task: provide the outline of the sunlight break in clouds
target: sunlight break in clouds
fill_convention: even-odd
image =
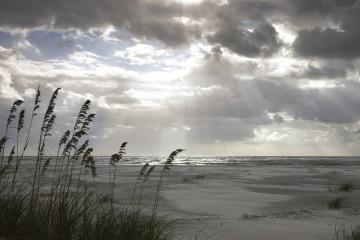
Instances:
[[[180,4],[186,4],[184,5],[191,4],[189,5],[194,4],[198,4],[202,2],[204,0],[173,0],[176,2]]]

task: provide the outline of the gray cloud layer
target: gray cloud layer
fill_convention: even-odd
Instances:
[[[215,1],[206,1],[194,6],[189,6],[169,1],[151,1],[129,0],[117,1],[113,0],[91,1],[80,0],[74,1],[58,1],[38,0],[34,1],[0,0],[0,25],[9,28],[31,29],[38,27],[45,27],[55,29],[79,29],[86,30],[111,25],[125,28],[137,36],[157,39],[171,46],[175,46],[183,44],[200,37],[210,30],[215,33],[208,37],[211,42],[220,44],[239,54],[250,57],[273,55],[281,45],[277,32],[271,24],[281,21],[283,16],[294,27],[300,30],[294,45],[295,51],[302,56],[310,56],[326,58],[354,58],[360,56],[360,49],[357,43],[360,39],[359,29],[360,11],[359,3],[355,0],[322,0],[316,1],[308,0],[256,1],[234,0],[228,1],[228,5],[217,5]],[[173,19],[181,16],[185,16],[199,20],[204,19],[208,22],[202,26],[195,24],[185,24]],[[321,22],[321,18],[338,25],[340,28],[326,27],[311,27],[311,19]]]
[[[320,28],[318,27],[301,30],[299,33],[294,45],[296,52],[303,56],[310,56],[324,58],[343,58],[350,59],[360,57],[360,48],[358,43],[360,39],[359,25],[360,21],[360,4],[355,0],[338,0],[336,1],[297,1],[299,14],[307,14],[311,13],[317,15],[322,16],[337,25],[337,28],[331,27]]]
[[[114,0],[92,1],[83,0],[71,1],[35,0],[37,1],[13,1],[1,0],[0,20],[2,27],[26,29],[38,28],[59,29],[73,29],[88,30],[94,28],[100,28],[111,25],[121,28],[123,27],[141,37],[148,37],[158,39],[169,45],[178,45],[188,42],[191,35],[196,33],[196,29],[192,29],[179,22],[175,21],[170,17],[179,16],[182,11],[180,6],[176,4],[162,6],[163,10],[171,12],[169,17],[166,13],[163,17],[158,16],[159,9],[158,5],[137,0],[124,0],[118,1]]]
[[[241,55],[249,57],[270,56],[274,53],[279,49],[281,44],[276,31],[272,25],[265,23],[255,27],[254,31],[243,30],[230,24],[221,23],[223,24],[219,28],[219,29],[216,33],[209,37],[210,42],[215,43],[219,43],[223,46]]]

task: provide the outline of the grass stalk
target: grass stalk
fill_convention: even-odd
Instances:
[[[86,135],[95,114],[88,114],[90,101],[86,101],[81,109],[74,126],[74,130],[71,137],[70,131],[66,131],[60,140],[57,149],[53,172],[45,176],[50,178],[50,192],[41,187],[44,182],[45,173],[50,165],[51,158],[47,156],[47,143],[52,131],[56,117],[54,110],[56,98],[60,89],[56,89],[51,97],[39,130],[37,133],[39,137],[36,150],[37,154],[34,168],[31,177],[32,184],[28,185],[18,184],[22,168],[21,163],[30,141],[32,128],[40,101],[40,89],[38,88],[32,113],[30,117],[30,122],[26,132],[22,134],[25,118],[25,110],[20,111],[16,135],[16,143],[13,147],[5,165],[0,168],[0,178],[6,176],[5,181],[0,181],[0,238],[12,239],[45,240],[51,239],[58,240],[87,240],[110,239],[143,240],[174,240],[172,223],[166,219],[145,213],[139,208],[128,208],[121,206],[114,210],[114,197],[118,163],[123,159],[127,142],[123,142],[118,153],[111,155],[111,172],[110,187],[111,201],[110,206],[102,204],[100,200],[100,195],[95,182],[96,172],[95,159],[91,156],[92,148],[88,148],[88,140],[78,146],[79,140]],[[135,193],[141,183],[140,196],[144,185],[155,167],[147,165],[141,172],[134,187],[132,197],[132,203],[135,202]],[[7,123],[8,130],[14,118],[17,108],[22,102],[13,103]],[[94,190],[93,192],[87,182],[87,174],[90,169]],[[0,151],[3,163],[6,141],[1,141]],[[163,174],[172,164],[168,158],[159,181],[162,181]],[[15,159],[15,169],[13,173],[8,171],[12,165]],[[74,192],[70,189],[77,180],[77,187]],[[157,189],[157,196],[160,192],[161,183]],[[3,139],[7,140],[8,131]],[[177,154],[168,156],[173,159]],[[26,141],[20,141],[23,135]],[[79,172],[74,172],[79,166]],[[20,143],[24,143],[22,149]],[[13,174],[12,179],[8,177]]]

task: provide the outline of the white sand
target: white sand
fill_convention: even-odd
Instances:
[[[159,208],[161,215],[165,215],[171,219],[176,219],[179,239],[184,240],[193,240],[196,233],[200,233],[198,240],[204,240],[211,235],[213,239],[226,240],[258,240],[263,239],[286,240],[308,240],[331,239],[336,225],[360,223],[360,168],[356,166],[297,167],[277,166],[181,166],[174,166],[168,173],[164,179]],[[129,204],[132,189],[140,166],[121,166],[118,173],[115,196],[118,203]],[[144,189],[142,199],[142,206],[150,209],[153,202],[159,172],[159,168],[147,183]],[[99,168],[99,175],[96,179],[99,191],[106,191],[108,187],[108,169],[103,172]],[[352,182],[357,189],[350,193],[342,193],[337,191],[329,192],[328,187],[336,188],[343,182]],[[337,210],[328,210],[326,203],[338,196],[344,196],[344,207]]]
[[[356,190],[350,193],[330,192],[328,186],[336,187],[345,182],[352,182],[356,187],[360,188],[360,169],[352,167],[325,167],[299,168],[279,166],[251,167],[215,167],[174,167],[169,174],[164,184],[161,212],[179,220],[179,224],[185,229],[181,233],[183,239],[194,239],[195,232],[201,232],[200,239],[213,235],[211,239],[234,240],[240,239],[245,240],[271,239],[284,240],[305,240],[331,239],[335,226],[341,224],[360,223],[360,191]],[[328,210],[326,203],[338,196],[344,196],[344,207],[339,210]],[[248,215],[247,219],[244,214]]]

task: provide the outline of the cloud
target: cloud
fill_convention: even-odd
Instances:
[[[14,48],[20,50],[31,52],[38,54],[41,54],[41,52],[37,47],[32,44],[27,40],[25,39],[23,39],[18,41],[14,44]]]
[[[4,61],[6,61],[10,58],[12,58],[15,54],[15,52],[8,49],[2,48],[0,45],[0,98],[5,99],[12,99],[10,100],[22,99],[18,92],[14,87],[14,83],[12,78],[12,74],[8,69],[4,63]]]
[[[334,7],[333,1],[321,0],[314,1],[310,0],[291,0],[294,4],[295,10],[297,14],[302,15],[311,15],[315,14],[324,15],[328,14],[333,10],[335,6]],[[345,2],[340,0],[339,2]]]
[[[141,21],[137,20],[130,22],[127,29],[135,34],[135,36],[140,36],[138,37],[144,36],[150,38],[158,39],[170,46],[178,46],[189,42],[192,37],[198,35],[200,30],[195,27],[190,27],[180,22],[173,20],[166,20],[168,21],[160,20],[147,20],[149,19]]]
[[[334,1],[322,0],[313,1],[311,0],[291,0],[294,4],[294,6],[295,10],[298,15],[307,15],[305,16],[314,15],[331,15],[335,13],[340,10],[344,10],[341,8],[348,8],[353,6],[356,4],[357,0],[332,0]]]
[[[136,44],[136,45],[129,47],[122,51],[116,51],[114,54],[115,57],[120,57],[124,59],[128,59],[130,62],[130,64],[136,64],[140,65],[149,64],[154,64],[158,62],[162,61],[162,59],[168,56],[167,51],[164,49],[159,49],[151,45],[140,43]]]
[[[335,0],[335,4],[338,6],[343,7],[347,7],[352,6],[358,1],[356,0]]]
[[[297,53],[302,56],[307,57],[332,58],[343,59],[352,59],[360,57],[360,48],[357,43],[360,39],[359,25],[360,19],[360,5],[357,1],[336,1],[332,4],[327,1],[311,1],[306,12],[320,15],[326,17],[328,20],[328,25],[321,27],[315,27],[304,29],[299,32],[294,44],[294,48]],[[297,1],[298,5],[301,1]],[[304,1],[304,3],[309,1]]]
[[[246,80],[236,76],[236,68],[231,68],[232,63],[226,62],[221,64],[209,61],[208,63],[202,66],[202,70],[195,71],[196,74],[189,76],[189,81],[201,88],[187,101],[192,103],[192,108],[186,108],[187,114],[199,116],[226,117],[244,119],[249,118],[253,121],[257,118],[264,118],[257,124],[264,124],[269,123],[266,112],[275,113],[285,112],[294,118],[311,121],[317,121],[325,123],[347,123],[356,122],[360,116],[360,83],[352,81],[344,81],[340,84],[330,88],[302,88],[300,84],[296,82],[277,79],[254,79]],[[208,75],[201,74],[204,72],[210,73]],[[208,83],[207,88],[203,83]],[[223,69],[224,65],[229,67]]]
[[[286,112],[296,119],[300,119],[312,121],[316,121],[326,123],[349,123],[356,122],[360,115],[359,106],[360,108],[360,97],[357,95],[360,91],[360,84],[351,82],[345,83],[341,86],[333,88],[317,89],[302,89],[298,87],[282,83],[282,84],[271,82],[258,82],[257,86],[260,90],[267,103],[267,109],[271,112]]]
[[[281,44],[278,34],[275,28],[271,25],[267,23],[263,23],[251,30],[236,27],[229,24],[224,25],[220,26],[218,31],[214,34],[209,36],[208,38],[211,43],[218,43],[227,48],[235,52],[240,55],[243,55],[249,57],[267,57],[273,55],[280,48]]]
[[[273,115],[272,119],[277,123],[281,123],[285,121],[284,118],[279,114],[277,113]]]
[[[74,52],[71,54],[70,54],[68,58],[73,61],[79,63],[86,64],[90,64],[95,63],[99,60],[97,59],[101,59],[101,57],[93,53],[84,51],[82,52]]]
[[[282,42],[277,31],[271,23],[272,16],[279,11],[278,1],[235,1],[233,0],[213,11],[214,16],[210,16],[209,27],[211,33],[207,35],[208,41],[213,44],[219,44],[240,55],[248,57],[267,57],[271,56],[279,50],[282,45]]]
[[[114,0],[91,1],[83,0],[54,2],[45,0],[28,1],[24,2],[1,0],[0,19],[0,27],[8,29],[30,30],[37,29],[66,30],[75,29],[85,31],[93,29],[100,29],[112,26],[119,28],[125,28],[139,37],[154,38],[172,46],[180,45],[189,41],[192,35],[196,34],[196,30],[174,20],[173,17],[181,15],[181,5],[177,4],[163,4],[162,10],[170,12],[162,17],[157,15],[158,9],[153,1],[127,0],[118,1]]]
[[[339,61],[333,62],[327,61],[326,63],[314,64],[309,64],[305,69],[304,67],[304,72],[301,74],[297,74],[297,77],[308,79],[346,79],[350,71],[355,69],[354,68],[351,64],[340,62]]]
[[[115,93],[104,96],[99,97],[98,102],[98,106],[107,109],[111,110],[118,109],[127,109],[133,105],[136,104],[140,104],[139,100],[125,93],[115,94]]]
[[[12,99],[10,100],[22,99],[22,98],[18,92],[11,86],[13,82],[12,83],[11,75],[9,72],[1,67],[0,68],[0,98],[3,99]]]
[[[359,44],[357,44],[360,40],[360,32],[357,30],[347,29],[349,30],[340,30],[328,28],[324,30],[317,28],[309,30],[304,30],[300,31],[294,45],[295,51],[302,56],[318,57],[323,58],[338,58],[351,59],[360,57],[360,48]]]
[[[43,0],[37,0],[30,2],[25,2],[21,3],[16,1],[10,1],[2,0],[1,3],[2,7],[0,16],[2,25],[10,27],[21,28],[52,27],[57,28],[72,28],[87,29],[100,26],[111,23],[111,22],[121,24],[134,13],[134,11],[140,7],[139,1],[135,0],[113,1],[109,0],[101,1],[86,1],[80,0],[72,2],[55,2]]]

